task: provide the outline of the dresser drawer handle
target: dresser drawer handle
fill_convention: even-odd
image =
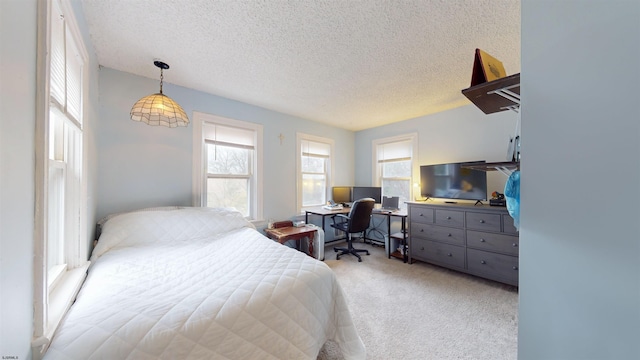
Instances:
[[[518,270],[518,267],[517,266],[513,266],[513,270]]]
[[[451,217],[449,216],[447,216],[447,220],[451,220]]]
[[[485,242],[485,239],[481,238],[480,241],[481,242]]]
[[[452,257],[452,253],[448,253],[447,255],[448,257]]]
[[[479,222],[483,224],[484,222],[485,224],[485,220],[480,220]]]
[[[486,261],[482,260],[479,262],[482,264],[486,264]]]
[[[426,249],[423,247],[421,247],[421,251],[424,251]]]
[[[424,232],[424,229],[420,229],[420,232]]]
[[[518,244],[517,243],[513,243],[512,246],[514,247],[518,247]]]
[[[452,237],[452,234],[450,233],[449,232],[447,236],[449,237]]]
[[[421,213],[419,216],[423,217],[425,215]]]

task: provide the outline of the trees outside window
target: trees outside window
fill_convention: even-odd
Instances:
[[[374,185],[382,187],[382,196],[398,196],[400,207],[405,209],[406,205],[405,202],[413,199],[413,189],[412,185],[414,158],[417,137],[416,133],[394,137],[374,140],[373,144],[374,154]]]
[[[248,220],[261,220],[262,210],[261,178],[262,174],[262,125],[238,120],[230,119],[204,113],[194,112],[194,164],[193,183],[194,193],[194,205],[210,207],[232,207],[242,213]]]
[[[298,206],[301,211],[305,207],[321,206],[326,203],[331,185],[333,144],[333,140],[305,134],[298,133],[297,137],[298,151]]]

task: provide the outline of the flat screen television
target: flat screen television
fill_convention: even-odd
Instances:
[[[359,199],[366,198],[373,198],[376,204],[380,204],[382,201],[382,194],[381,187],[352,187],[352,201],[355,201]]]
[[[487,200],[487,176],[485,171],[469,169],[464,167],[464,165],[482,164],[486,161],[477,161],[475,162],[452,163],[429,165],[424,165],[420,166],[420,173],[421,193],[422,197],[429,198],[457,199],[466,200]]]
[[[332,200],[336,203],[349,203],[352,201],[351,197],[351,193],[352,187],[339,186],[337,187],[333,187],[332,190]]]

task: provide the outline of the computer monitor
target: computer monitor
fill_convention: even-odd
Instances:
[[[349,203],[352,201],[351,196],[351,187],[337,186],[339,187],[333,187],[332,190],[332,200],[336,203]]]
[[[386,196],[384,196],[382,200],[382,209],[389,210],[398,210],[399,208],[399,197],[397,196],[390,197]]]
[[[352,197],[353,201],[364,198],[373,198],[376,204],[380,204],[382,196],[381,191],[381,187],[352,187]]]

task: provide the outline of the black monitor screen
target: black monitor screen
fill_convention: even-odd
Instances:
[[[381,187],[352,187],[352,197],[353,201],[364,198],[373,198],[376,204],[380,204],[382,196],[381,191]]]
[[[332,200],[336,203],[348,203],[352,201],[351,198],[351,187],[344,187],[340,186],[342,187],[333,187],[332,190]]]

